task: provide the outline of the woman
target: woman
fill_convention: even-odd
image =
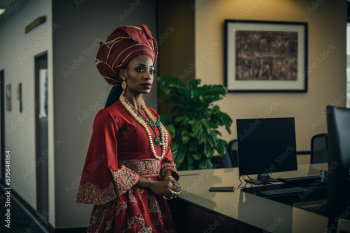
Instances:
[[[75,201],[81,203],[94,204],[87,232],[176,232],[167,201],[180,195],[181,189],[178,183],[179,176],[170,149],[171,138],[168,132],[159,120],[159,116],[155,110],[146,106],[141,95],[150,93],[153,80],[154,68],[158,52],[157,45],[150,31],[146,25],[141,24],[137,26],[128,26],[117,28],[107,38],[107,42],[100,42],[100,46],[95,60],[98,70],[108,83],[114,85],[107,100],[105,108],[98,111],[93,124],[93,131],[85,162],[77,196]]]

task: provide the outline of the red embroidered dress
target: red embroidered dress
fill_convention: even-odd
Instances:
[[[166,153],[162,161],[158,160],[153,156],[146,131],[130,114],[118,99],[109,107],[99,110],[94,120],[93,131],[86,158],[78,191],[75,201],[81,203],[94,204],[87,233],[90,232],[176,232],[167,201],[161,196],[155,194],[149,189],[135,187],[136,183],[142,178],[161,180],[166,170],[170,169],[175,179],[179,179],[170,148],[171,137],[168,132],[168,145]],[[157,155],[161,155],[162,147],[154,145]],[[154,109],[147,107],[155,116],[160,117]],[[153,140],[155,135],[153,129],[148,125]],[[156,134],[160,137],[160,131],[155,127]],[[144,110],[140,111],[147,116]]]

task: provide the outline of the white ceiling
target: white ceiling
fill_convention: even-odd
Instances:
[[[14,12],[22,6],[26,1],[27,0],[0,0],[0,9],[5,9],[5,11],[4,13],[0,15],[0,28],[5,21],[7,19],[11,16],[10,15],[5,18],[7,8],[10,7],[15,10],[12,11]]]

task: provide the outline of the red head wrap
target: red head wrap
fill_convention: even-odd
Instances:
[[[152,36],[151,32],[147,26],[143,24],[135,26],[128,26],[120,27],[116,29],[108,36],[106,42],[100,42],[100,47],[97,53],[95,60],[97,68],[102,76],[109,84],[114,85],[118,82],[124,81],[119,77],[118,72],[121,69],[125,67],[127,63],[135,57],[141,54],[146,54],[152,57],[153,64],[155,64],[157,57],[158,53],[158,49],[157,44],[155,40]]]

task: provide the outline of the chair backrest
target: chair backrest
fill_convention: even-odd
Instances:
[[[311,151],[310,162],[311,164],[318,163],[327,163],[328,161],[328,157],[326,145],[326,138],[327,134],[316,134],[318,135],[314,135],[311,140]]]
[[[233,167],[238,167],[238,142],[236,139],[230,141],[227,146],[227,150],[223,158],[223,166],[224,168]]]
[[[333,216],[344,213],[346,206],[350,204],[349,198],[350,194],[350,184],[348,177],[350,166],[350,108],[338,108],[331,106],[327,106],[327,121],[328,135],[327,139],[328,157],[328,182],[327,205],[327,209],[330,215]]]

